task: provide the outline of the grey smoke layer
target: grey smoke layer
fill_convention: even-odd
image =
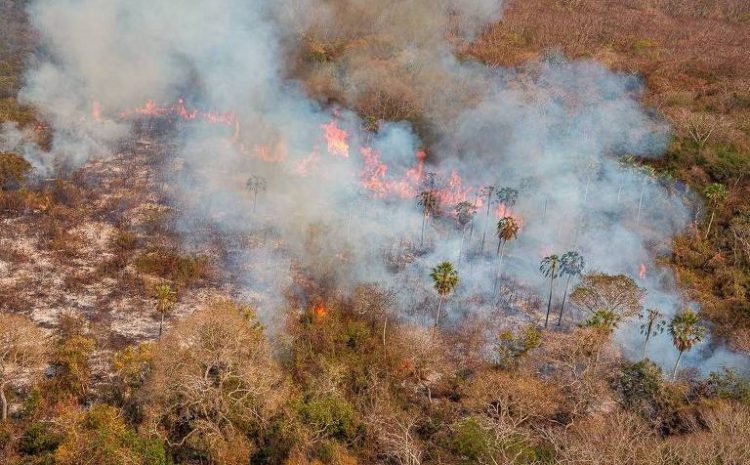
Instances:
[[[501,283],[544,293],[547,283],[537,270],[541,257],[579,249],[591,270],[629,274],[650,291],[647,306],[657,306],[669,316],[685,305],[669,273],[656,267],[651,257],[669,250],[671,237],[686,226],[690,217],[681,192],[669,193],[657,179],[622,165],[622,155],[659,156],[668,141],[668,129],[639,106],[640,83],[636,78],[610,72],[596,63],[551,59],[521,70],[488,69],[475,63],[457,61],[445,39],[447,31],[470,38],[500,15],[500,0],[337,1],[293,0],[270,2],[255,0],[35,0],[28,11],[43,40],[43,52],[29,74],[21,98],[37,107],[55,128],[53,154],[82,162],[92,156],[106,156],[110,145],[128,134],[131,122],[121,114],[150,100],[167,104],[183,98],[206,110],[234,112],[237,124],[217,125],[198,120],[184,124],[174,169],[167,175],[182,213],[186,240],[207,221],[229,235],[263,237],[251,247],[237,248],[231,256],[249,295],[269,323],[275,320],[293,283],[291,273],[302,267],[347,293],[360,283],[377,283],[399,291],[401,310],[411,316],[431,294],[428,270],[442,260],[457,262],[461,234],[449,214],[429,221],[424,250],[418,250],[422,216],[414,198],[376,197],[361,185],[363,162],[361,147],[373,147],[389,167],[386,179],[400,179],[415,162],[415,152],[423,145],[407,122],[382,121],[376,133],[365,133],[361,119],[344,109],[327,109],[308,97],[288,75],[300,67],[289,62],[302,39],[310,34],[332,40],[365,36],[363,48],[346,50],[337,64],[323,63],[299,72],[305,80],[334,80],[344,102],[392,81],[413,95],[434,137],[425,171],[438,172],[438,185],[447,183],[453,170],[460,174],[472,202],[479,186],[514,187],[521,193],[513,211],[523,223],[518,239],[508,244]],[[494,205],[488,223],[481,208],[464,249],[471,256],[460,266],[461,284],[450,308],[493,312],[492,295],[497,266]],[[329,151],[321,127],[334,119],[348,132],[348,158]],[[742,362],[727,355],[694,350],[689,361],[706,369]],[[653,343],[650,357],[669,366],[677,356],[665,335]],[[267,189],[258,193],[257,207],[245,185],[249,176],[265,179]],[[626,347],[637,347],[641,338],[631,326],[618,336]],[[23,139],[6,132],[4,146],[21,147]],[[489,224],[485,254],[477,253],[485,224]],[[373,36],[389,37],[387,50],[377,47]],[[258,154],[274,157],[283,153],[283,159],[270,163]],[[648,269],[643,279],[637,277],[641,263]]]

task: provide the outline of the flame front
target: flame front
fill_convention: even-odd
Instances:
[[[322,303],[317,303],[313,308],[313,314],[316,320],[319,321],[323,320],[326,316],[328,312],[328,311],[324,304]]]
[[[329,123],[322,125],[329,152],[332,154],[347,158],[349,157],[349,151],[348,136],[347,132],[339,127],[337,121],[334,120]]]

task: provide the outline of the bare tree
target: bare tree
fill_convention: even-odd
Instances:
[[[645,296],[645,289],[639,287],[632,278],[624,275],[609,275],[604,273],[594,272],[584,276],[579,284],[570,295],[571,301],[579,308],[589,313],[590,317],[612,329],[622,320],[639,314],[642,309],[642,301]]]
[[[280,371],[271,358],[270,348],[262,329],[251,310],[223,300],[194,313],[177,324],[158,344],[154,356],[153,376],[146,388],[149,403],[146,408],[147,424],[152,433],[159,435],[175,448],[185,445],[207,453],[215,463],[247,463],[252,445],[248,443],[252,431],[265,425],[285,396]]]

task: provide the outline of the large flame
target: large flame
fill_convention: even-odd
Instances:
[[[376,198],[388,198],[414,199],[422,188],[425,178],[426,153],[422,150],[417,151],[412,165],[399,173],[383,162],[377,150],[368,146],[359,147],[361,168],[359,183]],[[158,104],[153,100],[148,100],[141,107],[121,113],[122,117],[138,116],[179,118],[188,121],[198,120],[212,124],[224,125],[232,128],[231,142],[241,153],[255,156],[266,163],[280,163],[287,157],[287,149],[283,140],[268,145],[255,145],[250,149],[241,142],[241,130],[240,123],[233,112],[206,111],[187,107],[183,99],[179,99],[173,104]],[[431,187],[440,204],[449,207],[468,200],[480,209],[487,200],[478,195],[478,187],[466,186],[458,170],[453,169],[446,177],[444,173],[436,173],[436,186]],[[322,140],[326,143],[328,153],[336,158],[350,158],[350,135],[339,124],[335,117],[330,122],[322,125]],[[291,171],[300,176],[309,175],[321,159],[316,147],[307,156],[294,162]],[[495,213],[498,218],[512,216],[521,227],[522,223],[521,218],[501,203]],[[92,106],[92,114],[95,119],[100,117],[99,105],[95,102]],[[447,212],[453,208],[446,208]]]
[[[332,154],[347,158],[349,157],[348,133],[339,127],[337,122],[335,119],[330,122],[322,125],[329,152]]]

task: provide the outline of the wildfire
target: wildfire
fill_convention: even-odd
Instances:
[[[314,316],[317,321],[320,321],[324,319],[328,312],[328,311],[324,304],[323,303],[319,303],[314,306],[312,311]]]
[[[329,123],[322,125],[329,152],[332,154],[347,158],[349,157],[349,151],[348,136],[347,132],[339,127],[337,122],[335,119]]]
[[[133,114],[152,117],[173,116],[188,121],[199,120],[214,124],[219,124],[234,127],[237,133],[239,130],[236,115],[232,112],[228,112],[202,111],[195,108],[188,108],[183,99],[179,99],[172,105],[157,104],[154,100],[148,99],[143,106],[135,109],[123,112],[120,116],[127,117]]]
[[[96,121],[101,121],[101,107],[99,102],[97,101],[93,101],[91,111],[92,118]]]
[[[501,219],[501,218],[510,217],[514,219],[520,231],[523,227],[523,219],[518,215],[512,212],[512,209],[508,208],[504,203],[499,203],[495,211],[496,218]]]
[[[639,267],[639,277],[642,281],[643,280],[646,278],[647,270],[646,265],[643,263],[641,263]]]
[[[147,100],[141,107],[123,112],[121,116],[126,117],[137,115],[152,117],[172,117],[187,121],[200,120],[208,123],[229,126],[232,130],[231,143],[236,146],[240,153],[255,156],[267,163],[279,163],[287,157],[287,149],[283,140],[270,144],[245,146],[240,140],[241,126],[234,112],[205,111],[188,107],[182,98],[171,104],[159,104],[153,100]],[[360,174],[360,184],[374,196],[380,198],[392,197],[404,199],[414,199],[419,192],[425,178],[426,153],[422,150],[416,151],[413,165],[400,173],[394,173],[387,164],[382,161],[378,152],[372,147],[364,146],[359,148],[362,166]],[[476,189],[466,186],[458,171],[453,169],[442,186],[435,186],[434,192],[439,202],[446,206],[452,206],[472,198],[476,206],[480,208],[484,200],[476,195]],[[329,154],[341,158],[350,158],[350,135],[340,126],[335,116],[330,122],[321,126]],[[310,154],[297,161],[291,169],[300,176],[308,175],[313,167],[321,159],[318,151],[315,147]],[[504,205],[499,205],[496,213],[498,217],[513,216],[520,226],[521,220],[515,215],[509,215]],[[99,104],[95,102],[92,106],[92,116],[97,120],[100,116]]]

